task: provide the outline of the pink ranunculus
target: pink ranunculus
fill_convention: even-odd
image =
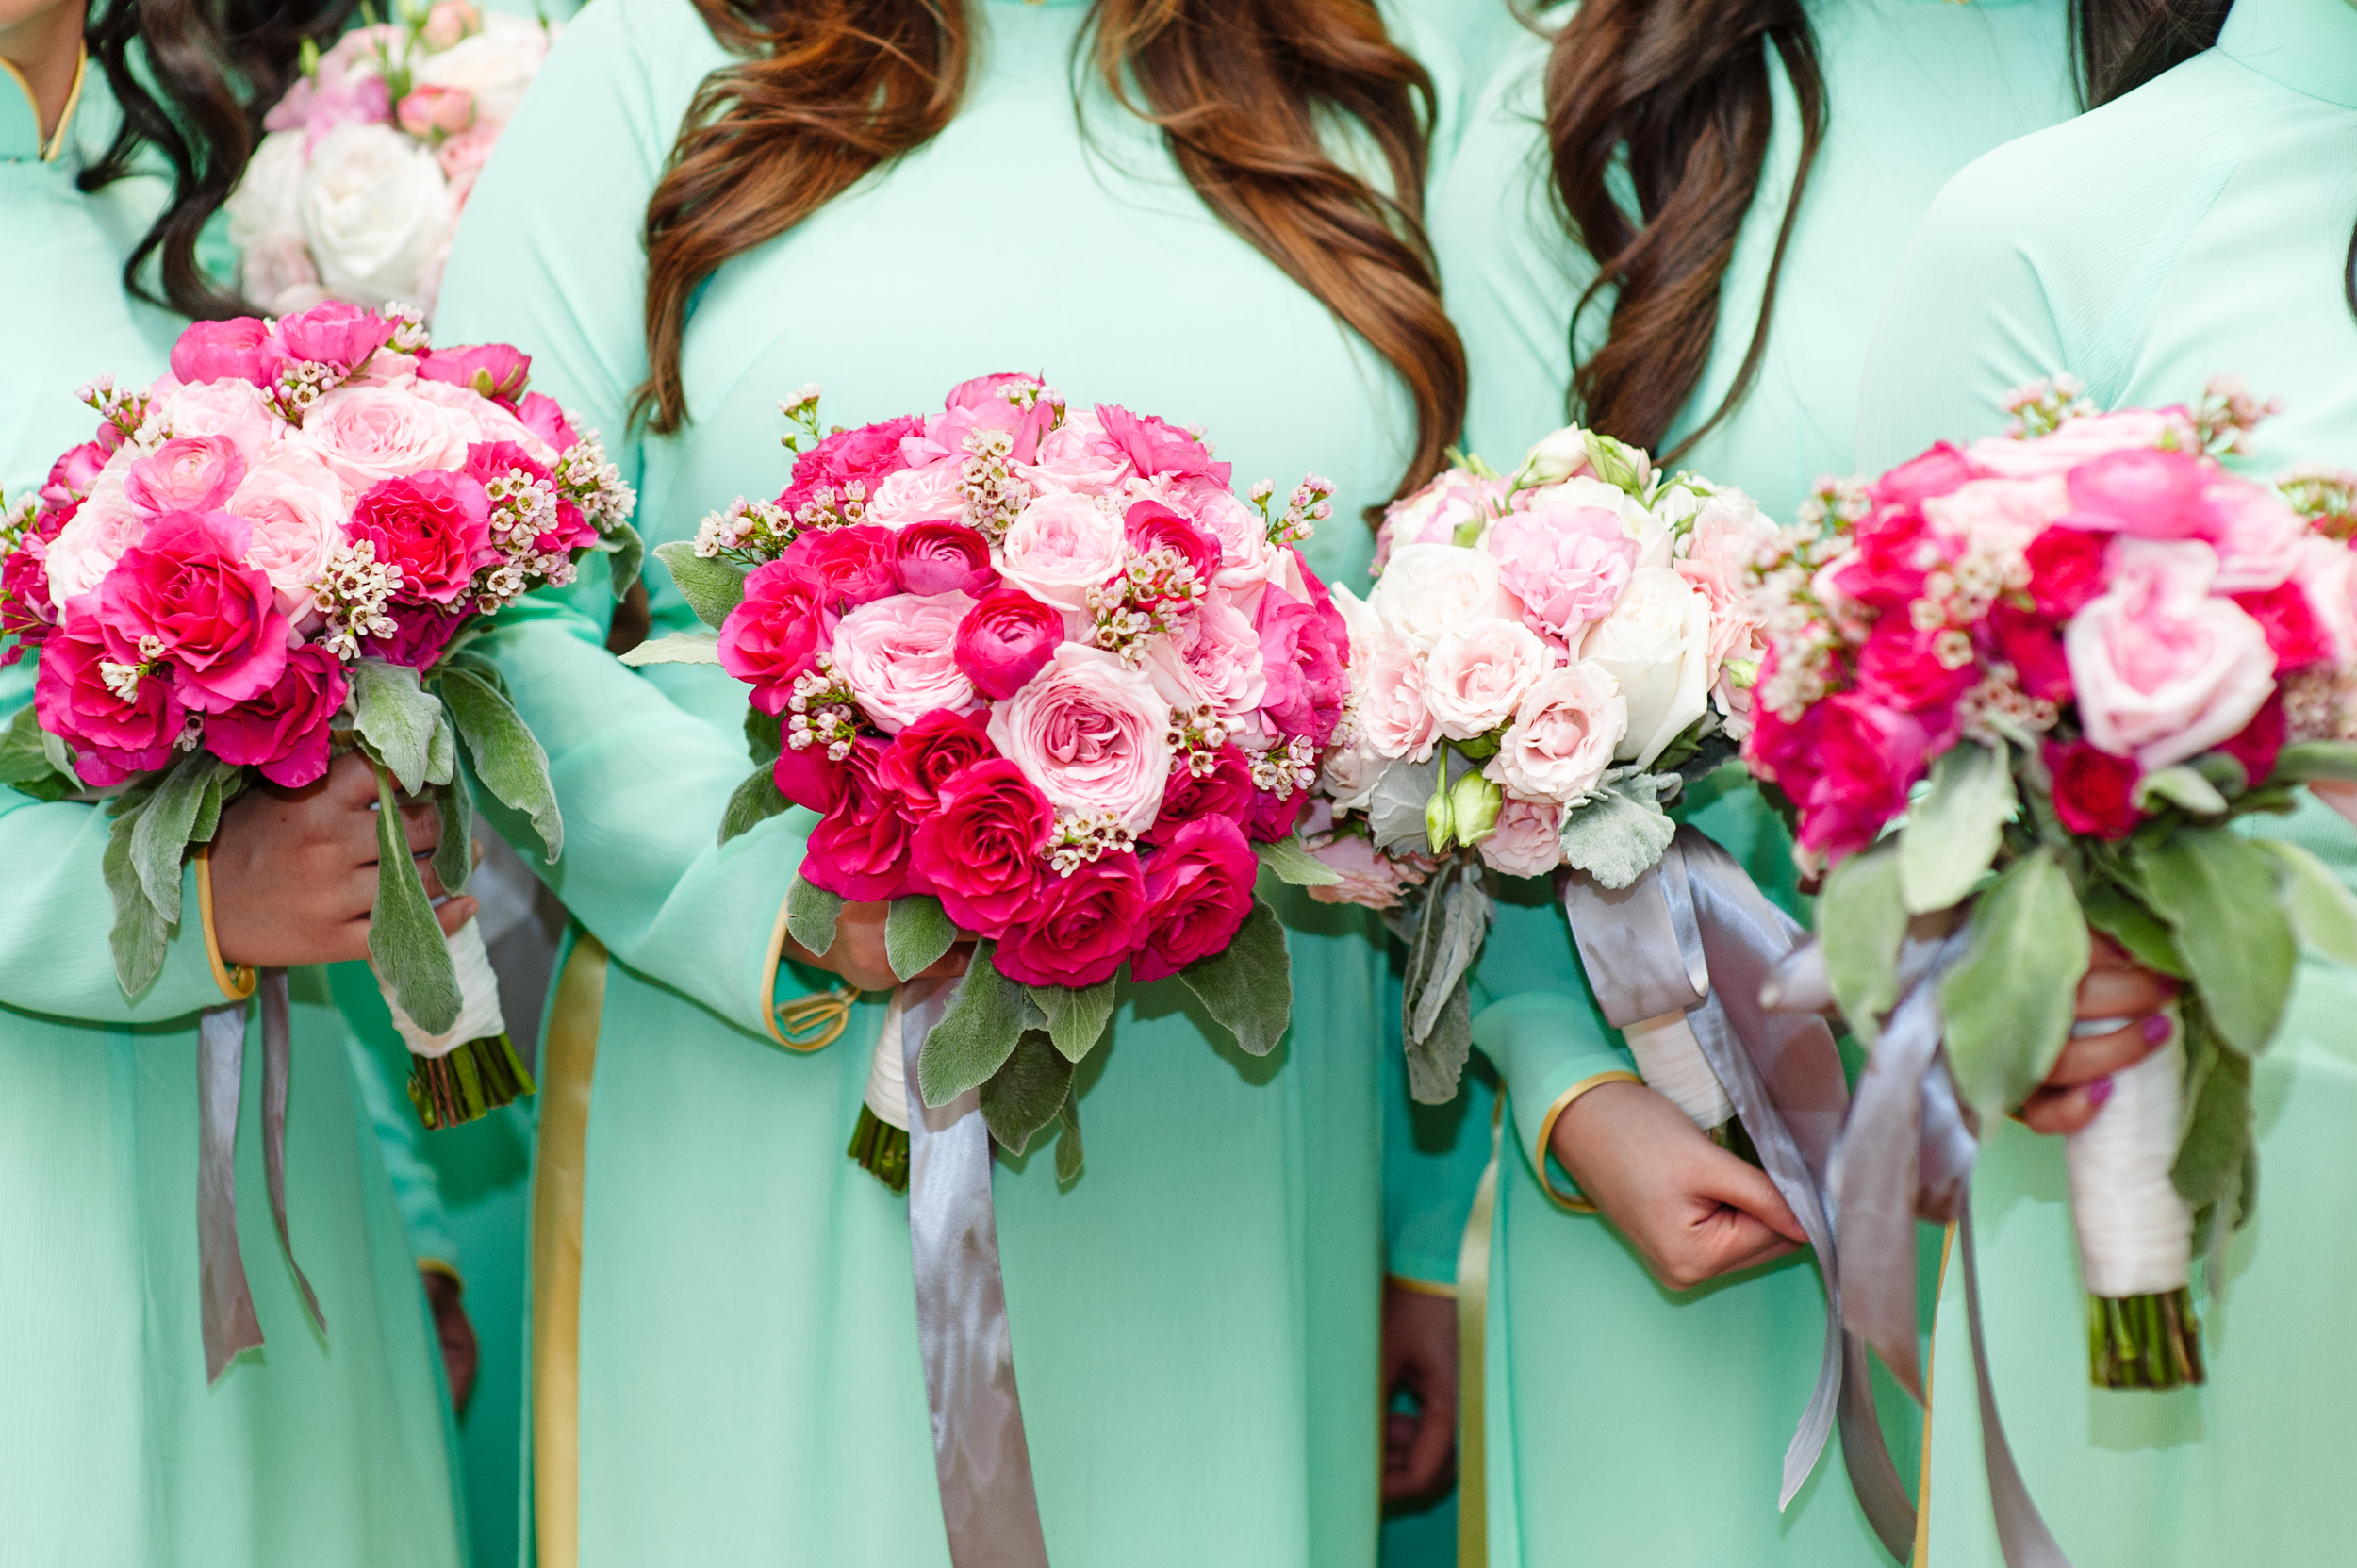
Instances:
[[[469,128],[476,119],[476,107],[472,93],[462,88],[423,84],[416,87],[393,107],[394,119],[404,132],[421,140],[437,134],[449,137]]]
[[[1325,597],[1307,600],[1294,596],[1273,582],[1263,590],[1256,619],[1265,689],[1260,709],[1262,729],[1273,736],[1305,736],[1321,749],[1332,739],[1351,687],[1346,668],[1347,635],[1342,617]]]
[[[555,401],[540,393],[527,392],[517,402],[516,414],[519,421],[531,434],[545,443],[552,453],[561,455],[578,442],[578,438]]]
[[[2072,470],[2065,479],[2071,509],[2068,516],[2072,526],[2150,539],[2170,540],[2214,537],[2216,519],[2204,497],[2213,467],[2194,453],[2136,448],[2108,453]]]
[[[932,595],[896,594],[851,609],[840,619],[832,646],[834,670],[847,680],[865,714],[889,735],[935,709],[963,712],[978,701],[972,682],[956,664],[953,646],[961,621],[976,601],[962,592]]]
[[[771,561],[754,569],[746,579],[744,599],[726,616],[718,636],[718,662],[731,676],[752,686],[750,703],[765,714],[777,715],[785,710],[795,678],[814,668],[816,655],[832,647],[837,619],[811,577],[782,561]]]
[[[864,483],[871,506],[881,483],[907,466],[899,446],[901,439],[923,430],[922,418],[911,415],[833,433],[799,455],[779,503],[792,517],[823,487],[833,489],[839,503],[846,485],[854,480]]]
[[[986,715],[979,712],[959,713],[940,708],[901,729],[879,758],[878,781],[900,800],[904,813],[914,821],[934,813],[940,806],[939,791],[948,779],[970,765],[997,756],[987,735]]]
[[[883,744],[865,737],[855,742],[843,774],[843,791],[807,840],[799,874],[814,885],[852,901],[890,900],[910,892],[910,823],[891,793],[875,776]]]
[[[1024,984],[1087,987],[1112,979],[1124,961],[1138,951],[1148,933],[1149,900],[1136,854],[1114,852],[1082,864],[1068,875],[1050,874],[1043,879],[1031,907],[1009,925],[994,952],[993,965],[1000,973]]]
[[[1563,645],[1576,640],[1581,628],[1608,615],[1626,586],[1638,561],[1638,542],[1627,536],[1618,513],[1591,507],[1541,505],[1507,513],[1491,527],[1486,548],[1499,562],[1500,580],[1523,602],[1525,624]]]
[[[125,475],[125,495],[134,506],[151,514],[209,511],[222,508],[245,475],[247,464],[233,443],[221,436],[170,438],[150,454],[132,463]]]
[[[246,561],[265,571],[276,592],[279,609],[294,620],[301,620],[312,606],[311,587],[322,569],[329,553],[344,540],[342,523],[351,507],[351,496],[336,474],[303,450],[290,448],[251,469],[228,501],[226,509],[247,520],[254,529]]]
[[[324,776],[330,762],[330,724],[347,698],[347,681],[339,659],[317,644],[291,649],[277,682],[257,697],[208,717],[204,732],[206,748],[226,763],[257,767],[266,779],[284,787],[298,788]]]
[[[222,437],[231,441],[250,464],[272,454],[293,434],[261,389],[249,382],[226,378],[208,383],[187,385],[173,389],[159,401],[164,421],[175,436],[185,437]]]
[[[195,322],[183,331],[171,353],[171,373],[185,385],[233,378],[265,388],[274,380],[284,356],[270,337],[265,322],[252,316],[228,320]]]
[[[1378,530],[1374,569],[1380,572],[1395,549],[1407,544],[1453,544],[1458,528],[1467,523],[1478,524],[1500,515],[1504,509],[1503,485],[1462,469],[1447,469],[1415,492],[1388,504]]]
[[[1114,653],[1067,642],[1061,645],[1031,682],[992,710],[990,736],[1001,754],[1016,764],[1050,803],[1077,813],[1107,813],[1133,834],[1152,825],[1173,758],[1168,734],[1170,708],[1145,672],[1128,669]]]
[[[531,357],[511,345],[493,343],[431,350],[418,357],[415,372],[418,379],[465,388],[483,397],[511,404],[525,392],[530,373]]]
[[[956,523],[966,515],[962,461],[952,458],[918,466],[903,467],[891,472],[870,487],[865,514],[869,521],[897,530],[930,522]]]
[[[898,530],[894,536],[893,559],[898,578],[906,592],[928,595],[959,592],[980,599],[996,586],[999,578],[992,565],[989,542],[978,530],[957,522],[923,522]]]
[[[1208,478],[1223,489],[1230,484],[1231,465],[1214,460],[1209,447],[1187,432],[1151,415],[1138,415],[1116,405],[1098,404],[1094,410],[1109,442],[1126,455],[1141,477],[1167,475],[1177,478]]]
[[[1011,698],[1037,674],[1066,636],[1063,613],[1015,588],[1002,586],[981,597],[961,625],[952,649],[960,666],[979,692],[995,701]]]
[[[1104,585],[1122,570],[1129,553],[1121,519],[1088,497],[1065,494],[1037,497],[1024,508],[1000,541],[1000,570],[1005,582],[1043,601],[1075,612],[1086,611],[1088,590]]]
[[[2069,419],[2052,434],[2030,441],[2001,436],[1976,441],[1967,450],[1970,462],[1983,475],[2003,478],[2034,478],[2058,476],[2109,453],[2134,448],[2152,448],[2172,432],[2186,445],[2193,445],[2191,422],[2182,407],[2155,411],[2131,410]]]
[[[489,537],[487,496],[480,484],[461,473],[431,470],[383,481],[366,489],[356,500],[347,530],[352,542],[371,541],[377,560],[400,565],[403,576],[396,597],[404,602],[452,605],[467,593],[478,570],[502,559]]]
[[[1427,760],[1440,736],[1426,696],[1423,661],[1413,650],[1396,641],[1379,650],[1365,669],[1360,722],[1369,740],[1383,756],[1418,763]]]
[[[2274,689],[2275,660],[2263,628],[2240,607],[2209,592],[2216,571],[2216,553],[2197,540],[2166,541],[2131,537],[2120,542],[2118,563],[2110,590],[2085,606],[2066,629],[2065,641],[2081,719],[2089,741],[2117,756],[2134,755],[2144,771],[2155,771],[2196,755],[2242,730]]]
[[[994,756],[970,765],[938,783],[938,809],[918,816],[911,850],[913,883],[931,891],[959,928],[996,940],[1011,922],[1031,912],[1047,873],[1042,857],[1054,826],[1054,812],[1014,763]]]
[[[777,563],[807,576],[830,609],[840,614],[900,591],[894,567],[895,536],[890,530],[869,524],[801,533],[782,553]]]
[[[390,341],[396,323],[387,317],[340,300],[332,300],[305,311],[279,318],[274,328],[278,342],[290,358],[334,364],[353,371]]]
[[[307,446],[355,491],[365,491],[379,481],[399,478],[429,470],[456,470],[464,464],[469,444],[481,437],[479,422],[426,394],[436,383],[418,383],[410,387],[342,387],[319,398],[293,438]]]
[[[1974,553],[2010,557],[2020,553],[2047,528],[2069,513],[2069,499],[2060,481],[2049,478],[2025,480],[1975,480],[1946,495],[1923,501],[1920,510],[1936,534]]]
[[[1549,876],[1562,861],[1559,834],[1563,808],[1554,803],[1509,799],[1504,802],[1492,834],[1480,841],[1477,850],[1483,863],[1503,875],[1518,877]]]
[[[74,748],[75,769],[86,785],[109,788],[134,775],[165,767],[187,722],[187,712],[168,674],[149,674],[139,679],[134,696],[127,701],[106,683],[102,664],[115,660],[83,602],[68,611],[58,632],[45,640],[35,680],[34,702],[41,728],[63,738]]]
[[[1252,910],[1259,860],[1233,820],[1212,814],[1185,823],[1144,861],[1146,938],[1131,964],[1132,978],[1143,983],[1168,977],[1198,960],[1225,951]]]
[[[1216,716],[1232,726],[1244,723],[1261,707],[1268,689],[1261,634],[1237,596],[1225,589],[1212,589],[1182,619],[1178,631],[1149,642],[1145,667],[1158,688],[1176,709],[1209,705]]]
[[[1520,622],[1488,619],[1442,635],[1430,655],[1424,673],[1426,700],[1442,735],[1455,739],[1471,739],[1486,734],[1507,721],[1532,683],[1554,667],[1554,655],[1540,637]]]
[[[1074,409],[1060,427],[1041,437],[1035,460],[1017,470],[1040,493],[1080,493],[1092,495],[1115,493],[1134,470],[1125,451],[1107,437],[1093,411]]]
[[[1379,910],[1397,907],[1407,888],[1420,884],[1429,873],[1427,865],[1409,855],[1394,860],[1376,850],[1371,840],[1361,835],[1321,832],[1306,840],[1310,851],[1320,863],[1342,877],[1341,883],[1307,888],[1310,898],[1320,902],[1355,904]]]
[[[61,513],[89,497],[108,460],[121,444],[121,432],[111,424],[101,425],[98,437],[68,449],[55,460],[37,497],[43,510]]]
[[[133,506],[124,491],[127,465],[117,461],[100,473],[88,495],[48,544],[44,564],[53,607],[60,611],[71,602],[94,589],[123,553],[145,536],[152,520]]]
[[[1883,474],[1870,488],[1875,504],[1913,506],[1929,498],[1947,495],[1976,476],[1970,458],[1953,445],[1943,441]]]
[[[286,661],[289,624],[275,609],[274,593],[265,573],[244,563],[251,525],[229,513],[171,514],[156,520],[145,538],[126,551],[97,589],[97,624],[113,662],[134,666],[162,658],[172,665],[178,699],[190,708],[214,713],[252,698],[274,685]]]
[[[397,625],[391,637],[363,637],[360,649],[365,655],[422,671],[432,668],[468,618],[468,607],[463,604],[447,608],[430,603],[398,603],[387,607]]]
[[[1485,770],[1512,798],[1574,805],[1583,802],[1601,780],[1627,731],[1628,711],[1615,680],[1598,666],[1582,663],[1550,669],[1539,675],[1522,694],[1498,752]]]
[[[1174,768],[1167,781],[1157,818],[1143,839],[1151,845],[1166,842],[1181,826],[1204,816],[1221,816],[1243,827],[1252,814],[1254,790],[1246,759],[1240,749],[1230,743],[1218,749],[1211,772],[1198,776],[1184,765]]]

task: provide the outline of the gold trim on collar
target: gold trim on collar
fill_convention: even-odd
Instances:
[[[74,120],[88,74],[89,58],[86,46],[77,44],[77,63],[75,74],[57,124],[45,142],[41,143],[39,157],[41,162],[55,162],[62,154],[69,129]],[[38,137],[41,117],[38,101],[28,81],[15,63],[0,56],[0,71],[12,80],[32,109]]]

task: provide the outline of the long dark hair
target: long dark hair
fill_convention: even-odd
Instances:
[[[1422,223],[1434,92],[1426,70],[1390,41],[1373,0],[1097,0],[1081,46],[1118,99],[1160,128],[1179,168],[1209,208],[1382,354],[1410,390],[1418,439],[1402,491],[1436,472],[1463,419],[1467,374],[1462,346],[1441,304],[1438,275]],[[716,39],[746,58],[707,77],[692,104],[646,215],[645,331],[651,371],[636,404],[655,432],[675,432],[688,416],[679,360],[688,305],[699,283],[725,262],[792,228],[880,164],[930,141],[957,112],[973,55],[970,0],[696,0]],[[1320,122],[1336,114],[1357,124],[1387,165],[1391,195],[1336,161],[1320,134]]]
[[[157,157],[171,171],[171,201],[129,255],[123,274],[126,290],[191,317],[215,318],[249,313],[253,308],[237,290],[207,276],[195,257],[199,233],[234,189],[261,136],[261,119],[295,80],[303,41],[330,44],[349,22],[358,0],[93,0],[84,40],[122,111],[122,123],[106,153],[79,174],[78,187],[87,193],[153,167]]]
[[[1545,121],[1556,196],[1568,232],[1596,261],[1596,275],[1572,312],[1572,332],[1606,290],[1614,295],[1606,339],[1574,369],[1568,403],[1573,418],[1630,443],[1657,448],[1701,381],[1716,337],[1723,280],[1763,173],[1773,114],[1768,50],[1780,58],[1799,109],[1797,165],[1746,353],[1724,400],[1664,458],[1673,460],[1728,417],[1751,389],[1764,357],[1778,278],[1830,110],[1816,43],[1801,0],[1584,0],[1554,39],[1544,78]],[[2231,0],[2071,0],[2070,37],[2083,104],[2102,105],[2214,44]],[[1612,190],[1617,160],[1624,160],[1638,204],[1632,215]]]

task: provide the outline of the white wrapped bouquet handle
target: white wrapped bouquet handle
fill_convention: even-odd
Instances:
[[[402,1008],[389,982],[371,966],[397,1029],[412,1055],[431,1059],[444,1057],[458,1047],[473,1040],[499,1036],[506,1032],[496,977],[477,920],[470,918],[446,939],[461,992],[461,1011],[452,1029],[440,1034],[429,1034]]]
[[[1644,1083],[1672,1100],[1698,1128],[1707,1132],[1724,1125],[1736,1116],[1732,1102],[1704,1054],[1684,1009],[1626,1025],[1623,1032]]]
[[[462,996],[459,1015],[450,1030],[438,1034],[426,1032],[401,1006],[385,976],[371,965],[396,1028],[413,1057],[408,1094],[425,1127],[442,1128],[472,1120],[536,1089],[531,1074],[515,1050],[503,1017],[496,975],[477,921],[471,918],[445,938]]]

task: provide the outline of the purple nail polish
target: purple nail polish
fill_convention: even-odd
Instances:
[[[2111,1076],[2106,1075],[2085,1084],[2086,1098],[2092,1107],[2100,1109],[2109,1100],[2115,1089],[2115,1082]]]
[[[2173,1032],[2172,1020],[2166,1014],[2155,1014],[2146,1018],[2142,1025],[2142,1032],[2147,1041],[2156,1046],[2164,1044],[2169,1039]]]

